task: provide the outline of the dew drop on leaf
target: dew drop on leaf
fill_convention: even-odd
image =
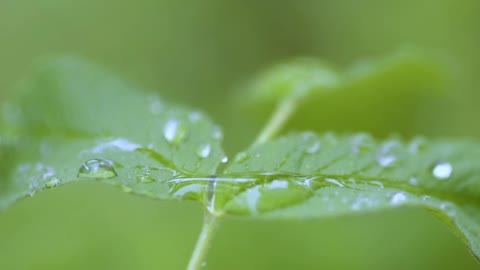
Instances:
[[[79,170],[78,177],[86,178],[99,179],[107,179],[115,177],[118,175],[115,170],[111,161],[100,159],[92,159],[85,162]]]
[[[380,165],[380,166],[384,167],[388,167],[389,166],[396,161],[396,157],[392,155],[380,155],[382,156],[378,156],[377,160]]]
[[[156,181],[156,179],[151,175],[152,174],[148,171],[143,174],[136,177],[137,182],[142,183],[151,183]]]
[[[211,152],[211,145],[209,144],[201,144],[197,150],[196,152],[199,157],[204,158],[208,158]]]
[[[316,153],[320,148],[320,144],[319,142],[315,142],[310,146],[306,149],[306,151],[307,153],[312,154]]]
[[[187,130],[185,126],[181,124],[178,120],[172,119],[171,118],[166,124],[164,128],[164,138],[170,143],[177,145],[181,143],[185,138],[187,133]]]
[[[442,180],[444,180],[450,178],[450,177],[453,172],[453,168],[451,164],[447,162],[438,162],[434,167],[432,172],[435,178]]]
[[[325,181],[329,183],[333,184],[339,187],[344,187],[344,184],[335,179],[331,178],[326,178]]]
[[[189,113],[189,119],[192,123],[196,123],[197,122],[202,118],[202,114],[200,112],[196,111]]]
[[[60,179],[56,177],[51,177],[45,184],[45,188],[49,189],[57,186],[60,184]]]
[[[223,139],[223,134],[221,128],[218,126],[214,126],[213,129],[213,133],[212,137],[217,140],[219,140]]]
[[[402,192],[398,192],[393,195],[390,201],[391,204],[393,205],[397,205],[403,203],[407,200],[407,196],[406,193]]]
[[[220,161],[223,163],[227,163],[229,159],[228,156],[223,156],[222,160]]]

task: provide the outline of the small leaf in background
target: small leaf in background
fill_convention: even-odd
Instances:
[[[332,130],[350,132],[356,130],[366,130],[378,136],[386,136],[392,133],[411,134],[413,130],[419,129],[418,133],[428,133],[422,129],[422,114],[433,101],[441,99],[450,80],[445,67],[433,57],[415,48],[405,48],[383,58],[359,60],[342,69],[332,67],[317,59],[301,59],[278,65],[262,73],[249,84],[245,85],[243,91],[239,91],[241,108],[250,123],[262,124],[280,100],[293,98],[298,104],[296,110],[286,127],[323,132]],[[376,123],[382,123],[381,127]]]

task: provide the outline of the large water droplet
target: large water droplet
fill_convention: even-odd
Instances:
[[[118,176],[113,166],[113,162],[101,159],[92,159],[85,162],[79,170],[78,177],[97,179],[107,179],[112,178]]]
[[[398,192],[393,195],[390,201],[391,204],[396,205],[404,203],[407,199],[407,196],[405,192]]]
[[[186,126],[182,125],[178,120],[172,119],[166,123],[166,124],[164,128],[164,136],[166,140],[170,143],[176,144],[177,145],[179,144],[185,139],[187,132]]]
[[[450,178],[450,177],[453,172],[453,167],[450,163],[446,162],[440,162],[436,164],[433,169],[433,173],[434,177],[438,179],[443,180]]]
[[[197,155],[202,158],[208,158],[211,152],[211,145],[209,144],[201,144],[197,150]]]

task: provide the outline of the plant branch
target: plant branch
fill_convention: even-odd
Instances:
[[[199,270],[204,266],[209,248],[217,227],[220,217],[214,214],[213,212],[205,211],[203,226],[195,247],[187,268],[187,270]],[[252,146],[262,144],[268,141],[278,134],[289,118],[295,109],[297,103],[292,99],[285,99],[278,104],[276,109],[265,128],[260,133]]]
[[[268,141],[274,137],[283,127],[291,115],[294,111],[296,106],[296,101],[288,97],[278,104],[276,109],[274,113],[270,119],[268,123],[258,136],[252,146],[260,145]]]
[[[187,269],[188,270],[197,270],[202,269],[206,261],[207,254],[211,244],[212,239],[215,233],[218,223],[218,217],[211,213],[205,210],[203,226],[195,247],[189,263]]]

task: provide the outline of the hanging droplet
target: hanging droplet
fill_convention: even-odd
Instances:
[[[60,179],[56,177],[51,177],[45,184],[45,188],[49,189],[57,186],[60,184]]]
[[[197,155],[202,158],[208,158],[211,152],[211,145],[209,144],[201,144],[197,150]]]
[[[446,180],[446,179],[450,178],[453,172],[453,167],[450,163],[446,162],[440,162],[436,164],[433,169],[433,174],[435,178],[442,180]]]
[[[178,120],[172,119],[171,118],[166,124],[164,128],[164,136],[166,140],[170,143],[177,145],[181,143],[185,138],[187,134],[187,130],[186,126],[182,125]]]
[[[224,156],[221,161],[223,163],[227,163],[229,159],[228,156]]]
[[[113,162],[101,159],[92,159],[85,162],[79,170],[78,177],[86,178],[99,179],[107,179],[112,178],[118,176],[113,166]]]

